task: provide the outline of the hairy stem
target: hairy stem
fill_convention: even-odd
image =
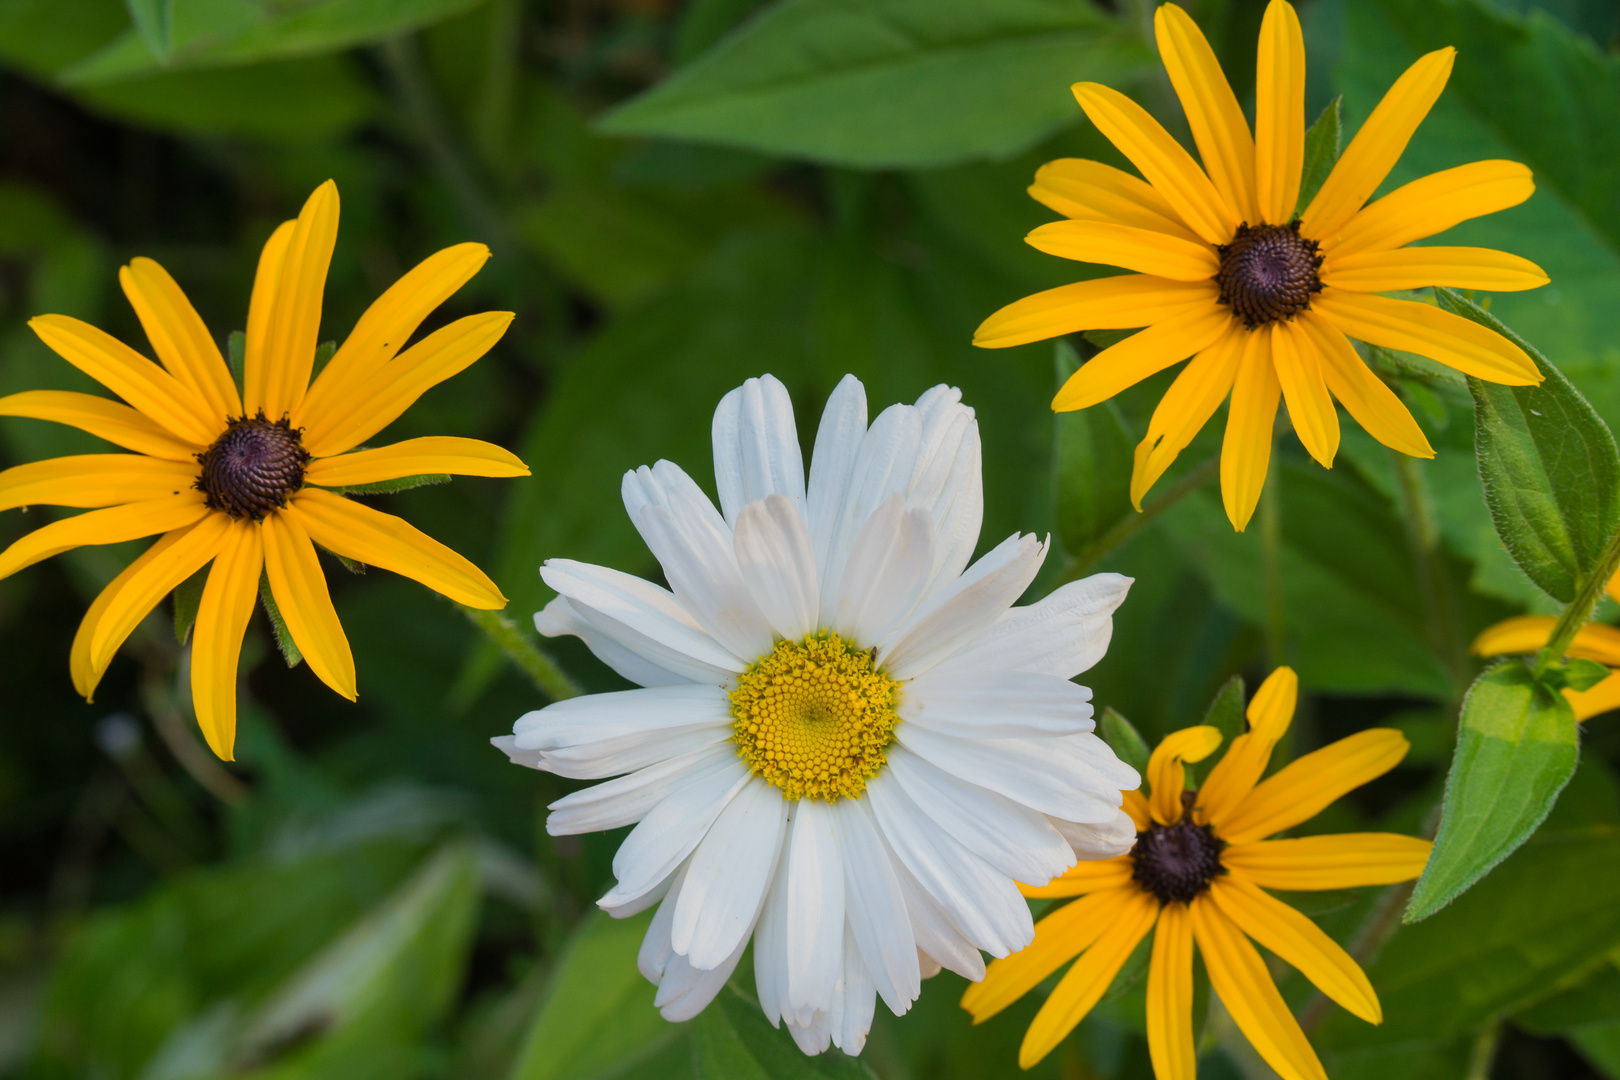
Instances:
[[[1561,615],[1546,645],[1537,656],[1534,665],[1534,672],[1539,678],[1552,665],[1564,657],[1579,630],[1591,618],[1596,605],[1610,579],[1620,565],[1620,529],[1611,537],[1595,570],[1583,584],[1572,601]]]
[[[1152,522],[1161,514],[1193,491],[1207,483],[1219,473],[1219,456],[1206,460],[1166,489],[1158,498],[1149,503],[1139,513],[1127,514],[1088,545],[1065,567],[1054,587],[1073,581],[1087,574],[1103,559]]]
[[[552,659],[520,632],[516,624],[500,612],[464,608],[465,614],[504,654],[511,662],[528,676],[534,684],[554,701],[582,695],[583,689],[555,663]]]

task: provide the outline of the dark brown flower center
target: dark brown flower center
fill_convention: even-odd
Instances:
[[[1322,290],[1318,272],[1323,260],[1316,241],[1300,236],[1298,219],[1287,225],[1240,225],[1230,244],[1218,246],[1219,264],[1216,280],[1220,288],[1219,299],[1252,329],[1290,318],[1308,307],[1311,295]]]
[[[1147,831],[1140,833],[1132,853],[1134,879],[1140,887],[1165,903],[1190,901],[1206,889],[1213,878],[1224,872],[1219,857],[1224,844],[1215,838],[1210,827],[1197,825],[1185,818],[1170,826],[1154,825]]]
[[[272,510],[285,507],[290,495],[301,487],[310,455],[301,444],[301,429],[292,428],[287,417],[271,423],[261,409],[256,416],[230,419],[226,431],[206,450],[196,455],[202,470],[195,486],[206,494],[206,506],[237,518],[261,519]]]

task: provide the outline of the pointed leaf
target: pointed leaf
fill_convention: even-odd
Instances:
[[[1065,551],[1083,560],[1088,549],[1112,526],[1132,512],[1130,489],[1134,441],[1119,408],[1111,401],[1093,408],[1056,414],[1053,459],[1054,525]],[[1061,387],[1079,366],[1079,357],[1069,341],[1058,340],[1054,356],[1057,384]]]
[[[1296,214],[1301,213],[1314,197],[1338,160],[1341,150],[1342,121],[1341,116],[1342,95],[1334,98],[1324,109],[1306,133],[1300,192],[1296,206]]]

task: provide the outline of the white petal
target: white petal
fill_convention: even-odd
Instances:
[[[897,857],[894,864],[906,902],[908,914],[921,956],[926,957],[929,963],[922,965],[923,978],[930,977],[942,966],[971,981],[981,981],[985,974],[985,963],[979,949],[966,938],[947,910],[930,895]]]
[[[845,375],[828,399],[816,435],[807,493],[807,518],[817,559],[818,582],[825,579],[827,559],[840,521],[856,459],[867,429],[867,407],[863,385],[852,375]]]
[[[553,751],[587,743],[638,735],[657,737],[664,733],[702,726],[728,726],[732,723],[727,693],[717,686],[686,683],[681,685],[590,694],[558,701],[520,717],[514,726],[517,748]]]
[[[589,742],[552,751],[541,751],[539,768],[573,779],[596,780],[636,771],[671,758],[718,746],[730,746],[731,731],[726,725],[707,725],[659,733],[654,736],[639,734]]]
[[[976,545],[982,523],[983,501],[981,453],[978,428],[972,409],[960,404],[961,393],[956,388],[940,385],[929,390],[915,403],[923,422],[920,448],[907,505],[927,509],[935,525],[934,566],[927,591],[932,592],[949,583],[965,569]]]
[[[853,1056],[862,1052],[872,1021],[875,1008],[875,993],[873,981],[850,931],[846,926],[843,970],[838,989],[834,996],[829,1026],[833,1043],[846,1054]]]
[[[841,970],[842,937],[845,918],[843,864],[830,806],[811,799],[799,799],[795,807],[792,844],[788,853],[786,911],[788,1007],[825,1009]]]
[[[696,970],[712,969],[734,953],[740,955],[740,946],[752,930],[775,869],[787,816],[787,804],[779,790],[759,778],[753,778],[720,814],[692,856],[672,926],[672,945]]]
[[[888,751],[888,763],[894,777],[909,798],[943,830],[994,869],[1022,883],[1044,884],[1074,865],[1075,855],[1061,833],[1051,825],[1046,816],[990,791],[949,774],[898,745]]]
[[[638,522],[645,506],[656,505],[670,510],[681,508],[697,516],[704,525],[722,531],[729,531],[729,525],[697,483],[678,465],[667,460],[660,460],[651,467],[642,466],[625,474],[621,484],[621,494],[628,516],[633,523]]]
[[[879,415],[863,439],[850,478],[846,499],[830,538],[825,570],[821,576],[821,623],[829,623],[835,614],[845,566],[852,546],[867,518],[893,493],[905,494],[909,487],[920,438],[921,426],[916,410],[910,406],[893,405]]]
[[[772,649],[772,629],[750,593],[737,562],[730,530],[713,528],[697,514],[678,507],[671,509],[649,505],[642,509],[638,525],[661,564],[675,596],[698,623],[730,651],[741,658],[758,658]]]
[[[533,616],[536,628],[545,638],[569,635],[581,638],[594,656],[627,680],[641,686],[666,686],[692,681],[684,676],[670,671],[643,657],[599,630],[580,615],[566,597],[559,595],[551,600],[544,609]]]
[[[605,903],[606,897],[598,901],[598,906],[613,918],[622,919],[636,915],[658,904],[664,899],[672,885],[676,881],[677,873],[673,872],[639,896],[610,904]]]
[[[783,494],[800,514],[804,513],[805,485],[803,463],[789,394],[783,384],[770,374],[749,380],[723,397],[713,418],[712,431],[716,484],[725,520],[735,525],[742,507],[773,494]]]
[[[651,922],[638,951],[637,962],[638,971],[655,986],[659,984],[673,954],[670,932],[675,907],[674,898],[678,896],[686,871],[684,863],[668,877],[664,896],[672,902],[661,903]]]
[[[887,852],[864,800],[842,799],[832,806],[843,856],[847,921],[854,941],[846,944],[846,960],[857,945],[873,986],[896,1016],[904,1014],[920,992],[920,975],[916,958],[916,947],[900,886]]]
[[[812,1019],[806,1022],[802,1022],[784,1017],[787,1028],[795,1043],[804,1054],[812,1056],[819,1055],[827,1050],[831,1041],[830,1018],[828,1013],[819,1011],[812,1014]]]
[[[1035,604],[1014,608],[1004,614],[988,631],[951,658],[951,669],[961,671],[1019,670],[1044,673],[1068,680],[1092,666],[1105,655],[1112,633],[1112,614],[1124,600],[1134,579],[1111,573],[1093,575],[1060,587]]]
[[[1122,803],[1121,786],[1116,782],[1123,778],[1114,765],[1129,769],[1115,758],[1111,763],[1064,738],[976,740],[956,738],[902,723],[895,728],[899,743],[941,769],[968,782],[999,793],[1036,811],[1076,822],[1101,823],[1112,819]]]
[[[968,738],[986,739],[1054,736],[1093,731],[1094,725],[1091,689],[1054,676],[1021,671],[960,672],[953,662],[934,669],[903,685],[898,713],[905,722],[916,724],[933,731]]]
[[[613,871],[618,883],[599,902],[599,906],[609,910],[635,900],[665,880],[694,849],[726,805],[745,784],[750,774],[740,758],[715,765],[691,777],[690,782],[670,793],[649,812],[623,842],[614,857]]]
[[[867,518],[851,548],[839,590],[836,611],[829,624],[841,634],[858,643],[867,646],[881,640],[913,610],[923,593],[932,565],[933,525],[926,511],[905,509],[904,497],[895,492]]]
[[[735,747],[726,742],[720,742],[703,749],[663,760],[630,774],[577,791],[550,804],[546,827],[550,835],[570,835],[614,829],[637,822],[672,790],[698,771],[721,763],[735,755]]]
[[[1095,824],[1083,824],[1049,817],[1048,821],[1062,834],[1080,860],[1095,860],[1112,858],[1128,853],[1136,843],[1137,835],[1134,821],[1121,809],[1116,817],[1106,822]]]
[[[782,850],[754,934],[754,969],[756,993],[764,1015],[776,1027],[785,1013],[791,1012],[788,1002],[787,971],[787,908],[788,867],[791,857],[793,808],[790,804]]]
[[[799,640],[816,629],[819,599],[815,561],[809,530],[800,510],[783,495],[773,494],[764,499],[747,504],[737,515],[734,542],[737,563],[754,599],[775,632],[787,640]]]
[[[541,752],[534,750],[527,750],[519,749],[515,743],[515,736],[509,735],[492,737],[490,741],[493,746],[506,754],[513,763],[539,770],[544,770],[545,766]]]
[[[704,970],[693,967],[683,955],[673,954],[666,966],[653,1002],[665,1020],[674,1023],[690,1021],[706,1008],[724,987],[737,966],[747,946],[747,934],[733,952],[712,969]]]
[[[931,978],[942,970],[942,965],[932,957],[928,955],[919,948],[918,953],[918,958],[921,975],[924,980]]]

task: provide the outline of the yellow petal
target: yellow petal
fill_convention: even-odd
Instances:
[[[1383,347],[1416,353],[1483,380],[1506,385],[1536,385],[1543,379],[1535,364],[1521,348],[1489,328],[1426,304],[1328,288],[1313,299],[1313,308],[1349,336]]]
[[[1490,249],[1467,247],[1421,247],[1355,253],[1330,259],[1322,267],[1321,280],[1326,285],[1357,292],[1392,292],[1434,286],[1500,292],[1529,290],[1547,284],[1550,279],[1538,265],[1514,255]]]
[[[1138,832],[1147,831],[1152,825],[1152,816],[1148,801],[1139,790],[1122,791],[1122,808],[1132,819]]]
[[[1381,833],[1353,833],[1289,839],[1266,840],[1230,845],[1222,851],[1220,859],[1233,878],[1240,877],[1260,887],[1289,891],[1338,890],[1396,883],[1414,879],[1422,873],[1433,843],[1415,837]]]
[[[1127,898],[1122,909],[1097,941],[1077,960],[1048,997],[1028,1029],[1020,1049],[1019,1063],[1022,1068],[1029,1069],[1054,1049],[1097,1003],[1134,949],[1153,926],[1159,912],[1159,902],[1151,895],[1133,889],[1125,890]]]
[[[1054,160],[1040,167],[1028,192],[1033,198],[1057,212],[1073,219],[1110,221],[1163,233],[1196,243],[1203,241],[1183,224],[1170,204],[1146,182],[1117,168],[1096,161],[1068,158]]]
[[[1222,496],[1226,512],[1235,529],[1240,532],[1244,530],[1258,502],[1265,481],[1271,451],[1276,411],[1281,392],[1271,353],[1271,339],[1268,333],[1256,331],[1248,333],[1232,392],[1220,463]]]
[[[1238,929],[1206,895],[1192,902],[1191,911],[1195,941],[1204,959],[1212,987],[1240,1029],[1268,1065],[1285,1080],[1327,1080],[1325,1071],[1278,991],[1259,954]]]
[[[308,385],[319,334],[324,287],[338,228],[339,200],[335,183],[328,179],[309,197],[289,233],[274,233],[261,258],[259,275],[271,270],[273,276],[265,282],[256,279],[250,309],[244,356],[244,404],[249,415],[262,409],[272,421],[297,409]],[[271,246],[281,244],[280,253],[272,253]]]
[[[1212,279],[1219,267],[1215,252],[1208,244],[1176,238],[1160,232],[1112,222],[1072,220],[1048,223],[1033,230],[1026,238],[1027,243],[1045,253],[1078,261],[1110,265],[1174,280],[1194,282]]]
[[[192,488],[198,476],[198,465],[128,454],[98,454],[63,457],[25,464],[0,472],[0,511],[33,504],[85,508],[110,506],[159,498]]]
[[[1545,647],[1557,622],[1553,616],[1515,616],[1494,624],[1479,634],[1469,648],[1471,652],[1482,656],[1534,653]],[[1606,624],[1589,622],[1579,629],[1565,654],[1571,657],[1594,660],[1609,666],[1620,666],[1620,629]]]
[[[87,611],[77,630],[70,651],[70,671],[75,690],[88,700],[93,700],[93,692],[100,673],[92,675],[88,661],[90,636],[105,610],[127,580],[157,558],[188,530],[177,530],[161,537],[144,553],[120,573],[100,592]]]
[[[166,270],[152,259],[137,257],[119,271],[120,283],[143,326],[157,356],[167,370],[183,384],[196,392],[207,404],[217,425],[222,428],[228,418],[242,414],[242,405],[233,378],[212,336],[184,293]]]
[[[351,560],[387,569],[417,581],[465,606],[483,609],[499,609],[507,602],[493,582],[469,561],[397,517],[376,511],[351,500],[317,488],[305,488],[294,495],[289,508],[280,512],[292,515],[315,543]]]
[[[1273,224],[1285,224],[1293,218],[1301,181],[1305,131],[1304,104],[1305,80],[1305,50],[1299,20],[1292,6],[1284,0],[1271,0],[1263,19],[1257,53],[1255,153],[1255,180],[1260,219]]]
[[[295,643],[317,677],[342,696],[352,701],[356,698],[355,668],[350,647],[331,601],[327,585],[312,542],[300,523],[299,516],[273,512],[264,519],[262,530],[265,569],[277,607]]]
[[[1031,898],[1061,898],[1083,895],[1126,885],[1132,880],[1133,864],[1128,855],[1104,860],[1082,860],[1069,870],[1046,885],[1038,886],[1022,884],[1018,886],[1022,895]]]
[[[1612,673],[1594,686],[1585,691],[1563,690],[1564,695],[1571,705],[1577,720],[1582,721],[1620,707],[1620,673]]]
[[[112,544],[178,529],[191,525],[209,513],[202,492],[188,490],[178,495],[96,510],[48,524],[25,535],[0,553],[0,580],[34,563],[80,546]]]
[[[41,315],[30,320],[29,325],[46,345],[76,367],[107,387],[175,438],[202,448],[212,442],[222,429],[202,397],[167,372],[126,345],[90,324],[63,315]]]
[[[1367,729],[1301,757],[1257,785],[1217,832],[1229,845],[1258,840],[1308,820],[1338,798],[1390,770],[1404,758],[1410,746],[1405,736],[1396,729]]]
[[[306,469],[305,482],[326,487],[339,487],[372,483],[410,476],[442,474],[508,477],[528,475],[530,470],[515,455],[491,443],[458,437],[424,437],[386,446],[316,460]]]
[[[1074,283],[1028,296],[993,313],[976,329],[974,345],[987,348],[1009,347],[1089,329],[1126,329],[1146,326],[1214,306],[1220,293],[1212,283],[1186,283],[1144,275],[1129,274]]]
[[[1208,895],[1223,914],[1246,935],[1305,975],[1321,992],[1357,1017],[1374,1024],[1381,1023],[1382,1015],[1377,996],[1364,972],[1345,950],[1296,909],[1274,898],[1240,876],[1230,875],[1212,880]]]
[[[1139,510],[1145,494],[1216,411],[1231,389],[1242,354],[1246,331],[1238,321],[1232,319],[1223,335],[1193,358],[1176,378],[1155,409],[1146,435],[1135,451],[1131,487],[1132,504]]]
[[[1140,891],[1132,886],[1095,893],[1061,907],[1038,921],[1032,943],[1021,951],[991,962],[982,981],[968,986],[960,1005],[972,1015],[975,1024],[994,1016],[1025,995],[1047,977],[1097,941],[1122,915],[1139,905]]]
[[[1415,457],[1432,458],[1434,453],[1423,432],[1399,398],[1366,364],[1338,328],[1314,312],[1306,311],[1296,316],[1296,322],[1314,342],[1327,388],[1353,418],[1370,434],[1386,446]]]
[[[1205,724],[1175,731],[1162,739],[1151,755],[1147,768],[1147,778],[1150,789],[1149,803],[1153,819],[1161,824],[1173,824],[1181,819],[1183,813],[1182,796],[1185,779],[1184,763],[1198,762],[1209,756],[1220,745],[1222,738],[1219,729]]]
[[[1080,367],[1059,390],[1052,403],[1054,411],[1070,411],[1098,404],[1163,369],[1207,348],[1227,332],[1233,321],[1227,308],[1210,303],[1187,309],[1147,328],[1105,349]]]
[[[1303,215],[1301,234],[1313,239],[1329,239],[1349,222],[1390,172],[1411,137],[1444,88],[1454,61],[1455,49],[1447,47],[1421,57],[1391,87],[1348,146]]]
[[[1271,329],[1273,360],[1294,430],[1308,453],[1322,466],[1331,468],[1339,445],[1340,429],[1337,414],[1323,375],[1322,365],[1313,342],[1295,322],[1273,323]]]
[[[81,678],[80,692],[87,698],[128,636],[164,597],[214,558],[225,540],[230,519],[224,514],[210,514],[190,528],[169,533],[108,586],[80,628],[84,638],[82,660],[74,664],[76,685]],[[78,652],[81,644],[76,637],[74,648]]]
[[[1146,180],[1169,202],[1183,222],[1203,240],[1212,244],[1223,244],[1231,238],[1241,220],[1237,211],[1223,198],[1189,154],[1143,108],[1119,92],[1097,83],[1083,82],[1072,86],[1074,95],[1092,122],[1138,169]]]
[[[1150,1058],[1156,1080],[1196,1080],[1196,1058],[1192,1021],[1193,989],[1193,938],[1191,918],[1186,903],[1175,902],[1164,905],[1156,926],[1146,989],[1146,1020]]]
[[[514,316],[507,312],[490,312],[463,318],[433,333],[382,368],[370,382],[345,401],[330,417],[312,422],[303,435],[306,447],[314,457],[327,457],[347,451],[378,432],[406,411],[425,391],[472,365],[500,340]]]
[[[1199,790],[1195,818],[1200,823],[1212,823],[1219,827],[1251,792],[1265,770],[1275,746],[1288,729],[1297,704],[1298,678],[1292,668],[1280,666],[1262,683],[1253,696],[1246,711],[1247,731],[1234,739],[1226,754],[1213,767]]]
[[[248,520],[231,522],[205,584],[194,627],[191,661],[192,697],[198,724],[210,748],[223,761],[233,760],[236,713],[237,670],[243,637],[258,593],[263,564],[260,525]]]
[[[40,390],[0,397],[0,415],[39,419],[73,426],[120,446],[153,457],[195,464],[195,455],[203,446],[181,441],[132,407],[111,400],[77,392]]]
[[[366,390],[367,384],[397,355],[425,318],[469,280],[489,259],[489,248],[479,243],[463,243],[437,252],[414,267],[371,304],[321,373],[316,377],[302,403],[292,416],[294,426],[304,427],[331,422],[332,411]]]
[[[1325,238],[1324,254],[1332,259],[1360,252],[1390,250],[1441,232],[1465,220],[1506,209],[1524,202],[1535,191],[1531,171],[1521,163],[1503,160],[1487,160],[1444,170],[1408,183],[1364,208],[1333,237]]]
[[[1184,111],[1211,183],[1242,220],[1258,221],[1255,197],[1255,144],[1241,108],[1209,44],[1195,22],[1178,5],[1166,3],[1155,12],[1155,34],[1161,57]]]

